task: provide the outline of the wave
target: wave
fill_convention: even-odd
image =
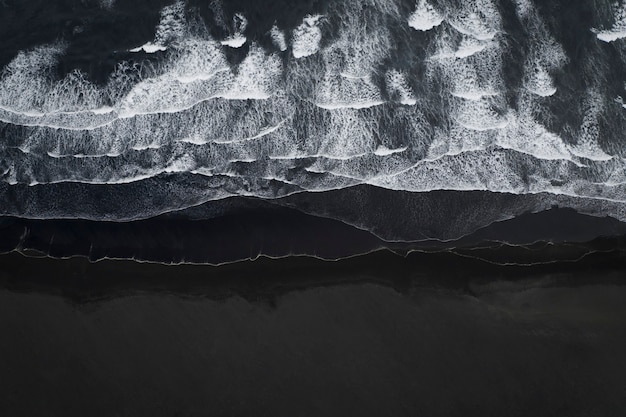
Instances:
[[[460,33],[474,38],[481,41],[486,41],[494,39],[497,33],[501,31],[500,27],[501,23],[500,14],[495,3],[490,0],[475,0],[468,3],[463,7],[454,11],[448,20],[449,24]]]
[[[397,70],[391,69],[385,75],[387,94],[395,101],[404,105],[415,105],[417,102],[417,98],[413,90],[408,81],[408,77],[404,74]]]
[[[275,46],[282,52],[286,51],[288,47],[285,33],[281,30],[274,24],[270,31],[270,35]]]
[[[310,56],[318,52],[322,38],[322,33],[319,25],[323,16],[321,15],[308,15],[303,18],[302,24],[293,31],[291,43],[292,51],[294,58],[302,58]]]
[[[247,42],[247,38],[244,33],[248,25],[248,22],[244,15],[237,13],[233,17],[233,33],[219,43],[223,45],[232,48],[240,48]]]
[[[626,5],[622,2],[616,2],[613,6],[613,18],[614,22],[611,28],[603,30],[594,29],[591,31],[595,32],[598,39],[604,42],[614,42],[621,39],[626,38]]]
[[[425,0],[420,0],[416,5],[415,11],[409,16],[408,21],[409,26],[417,30],[424,31],[430,30],[439,25],[443,22],[444,18],[430,3]]]
[[[235,195],[279,198],[291,192],[341,189],[361,183],[418,193],[440,189],[483,190],[523,195],[541,193],[623,203],[624,159],[626,152],[621,141],[626,118],[621,104],[615,102],[616,69],[610,65],[622,59],[598,48],[568,57],[572,50],[530,1],[517,0],[515,13],[503,13],[496,1],[440,2],[417,1],[412,8],[395,0],[363,0],[331,3],[323,10],[308,10],[290,23],[270,21],[261,31],[245,10],[207,23],[183,0],[163,8],[153,39],[127,51],[128,45],[119,54],[116,69],[99,85],[78,69],[59,76],[59,65],[71,42],[59,41],[21,51],[4,67],[0,76],[0,182],[16,187],[28,185],[36,189],[67,182],[98,185],[144,183],[167,175],[191,175],[213,184],[204,201]],[[619,28],[620,14],[604,27]],[[591,36],[581,48],[592,48],[598,42]],[[589,23],[601,20],[600,12]],[[189,196],[189,205],[200,198]]]
[[[130,49],[129,52],[137,52],[154,53],[167,50],[167,47],[162,45],[156,45],[151,42],[147,42],[147,43],[141,46],[134,48]]]

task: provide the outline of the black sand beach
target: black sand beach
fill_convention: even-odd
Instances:
[[[599,0],[0,0],[0,417],[249,417],[364,416],[415,417],[600,417],[624,415],[626,399],[626,3]]]
[[[623,256],[601,254],[578,264],[540,267],[498,267],[473,260],[461,261],[435,254],[416,259],[381,253],[354,260],[331,262],[302,258],[275,260],[262,259],[220,267],[143,264],[127,261],[103,261],[35,259],[13,254],[0,256],[2,287],[0,291],[0,374],[0,407],[7,416],[203,416],[208,414],[219,416],[336,416],[502,416],[607,415],[626,406],[626,307],[624,303]],[[440,256],[438,269],[428,265],[428,256]]]

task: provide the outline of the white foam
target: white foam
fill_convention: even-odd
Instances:
[[[131,149],[137,151],[142,151],[152,149],[159,149],[163,146],[157,143],[150,143],[148,144],[143,144],[139,145],[139,144],[132,146]],[[107,155],[110,156],[118,156],[121,154],[117,154],[115,155]]]
[[[601,135],[599,123],[601,115],[604,109],[602,94],[598,90],[590,89],[587,96],[583,101],[583,106],[584,116],[577,136],[577,140],[576,144],[569,147],[571,153],[579,157],[597,161],[608,161],[614,158],[605,152],[599,145],[599,140]]]
[[[270,35],[273,42],[276,47],[282,52],[286,51],[288,46],[287,45],[286,37],[284,32],[281,30],[275,25],[273,25],[270,31]]]
[[[282,72],[282,62],[276,54],[268,54],[261,48],[255,44],[250,46],[249,53],[239,66],[233,82],[230,88],[219,96],[224,98],[242,100],[253,99],[260,100],[269,98],[275,91]]]
[[[335,10],[331,10],[341,23],[334,38],[321,52],[323,67],[322,75],[313,87],[313,102],[319,107],[332,110],[353,109],[366,109],[378,106],[386,102],[381,87],[375,79],[375,75],[383,61],[389,56],[391,45],[389,32],[383,21],[379,20],[383,16],[368,16],[363,9],[365,5],[361,3],[352,3],[348,2]],[[407,86],[406,94],[411,93]],[[401,98],[409,100],[409,96]]]
[[[548,131],[541,125],[529,114],[525,114],[520,117],[510,117],[510,124],[504,133],[498,136],[497,142],[499,146],[506,149],[510,149],[530,155],[542,160],[572,160],[568,147],[558,135]]]
[[[186,34],[187,24],[185,13],[185,1],[179,0],[169,6],[164,7],[161,11],[161,18],[156,30],[154,44],[157,45],[165,46],[171,43],[184,38]]]
[[[184,154],[179,157],[175,157],[165,168],[163,172],[167,173],[186,172],[192,171],[197,165],[194,157],[188,154]]]
[[[337,155],[321,153],[316,154],[311,157],[318,158],[329,159],[333,160],[342,161],[347,161],[353,159],[362,157],[367,155],[367,153],[362,153],[350,155]],[[329,171],[326,169],[319,170],[314,172],[315,167],[316,166],[312,166],[307,168],[312,170],[310,171],[313,172],[326,173]]]
[[[104,109],[87,110],[79,112],[54,112],[50,113],[32,112],[17,112],[11,109],[0,107],[0,121],[17,125],[32,127],[44,127],[56,129],[77,130],[91,130],[100,128],[110,124],[117,118],[117,114],[112,112],[106,114]]]
[[[505,114],[500,114],[492,104],[485,98],[480,100],[461,100],[456,109],[454,120],[466,129],[478,131],[484,131],[505,128],[509,122],[509,117]]]
[[[65,51],[66,45],[62,43],[57,43],[50,45],[40,46],[27,51],[20,51],[17,55],[2,71],[0,81],[0,105],[5,109],[10,109],[15,112],[45,112],[41,108],[42,98],[46,97],[53,86],[49,81],[52,70],[59,56]]]
[[[322,39],[322,33],[319,26],[323,15],[307,15],[299,26],[293,30],[291,43],[293,56],[296,58],[303,58],[314,54],[318,52],[320,47],[320,43]]]
[[[358,102],[342,101],[331,103],[315,103],[319,107],[327,110],[348,109],[365,109],[381,105],[385,103],[384,101],[362,101]]]
[[[330,110],[347,108],[356,109],[363,109],[381,105],[385,102],[381,95],[380,89],[373,83],[369,77],[361,78],[357,77],[351,78],[339,77],[329,74],[325,78],[321,85],[316,98],[315,103],[318,107]]]
[[[306,158],[309,158],[314,157],[310,155],[298,154],[295,152],[291,152],[287,155],[270,155],[269,158],[271,160],[285,161],[285,160],[289,161]]]
[[[610,29],[606,30],[602,30],[594,29],[592,30],[596,35],[598,39],[602,41],[607,43],[616,41],[621,39],[626,38],[626,2],[621,4],[616,2],[613,6],[614,16],[614,24]]]
[[[620,39],[626,38],[626,28],[620,30],[616,28],[608,31],[599,31],[597,34],[597,38],[603,41],[608,43],[613,42]]]
[[[402,153],[408,149],[406,146],[404,147],[394,149],[390,149],[386,147],[383,145],[379,145],[375,151],[374,154],[378,156],[386,156],[398,153]]]
[[[468,36],[474,37],[475,39],[484,41],[493,39],[497,33],[497,31],[491,28],[485,21],[481,19],[477,13],[472,12],[466,15],[457,17],[456,20],[450,20],[449,23],[453,27],[459,32]]]
[[[248,140],[257,139],[275,132],[276,131],[284,124],[284,120],[282,122],[275,126],[269,126],[261,130],[258,134],[248,138]]]
[[[396,70],[389,70],[386,74],[386,81],[387,91],[391,98],[404,105],[415,105],[417,102],[415,95],[411,87],[408,83],[405,75]]]
[[[500,79],[500,68],[491,68],[499,62],[491,63],[488,58],[483,61],[475,61],[457,60],[450,63],[443,62],[446,78],[451,86],[450,94],[455,97],[462,98],[466,100],[477,101],[485,98],[497,96],[499,93],[495,86],[501,84]],[[481,68],[481,64],[485,64],[486,68]]]
[[[454,55],[457,58],[466,58],[474,55],[484,50],[488,47],[493,45],[493,43],[489,41],[480,41],[470,37],[464,37]]]
[[[285,121],[281,121],[280,123],[274,126],[267,126],[263,128],[256,134],[252,136],[241,138],[236,138],[229,140],[215,140],[214,143],[222,144],[242,142],[252,140],[258,139],[271,134],[275,132],[282,127]]]
[[[196,134],[191,136],[180,139],[179,140],[180,142],[189,143],[189,144],[201,146],[202,145],[206,145],[210,141],[206,138]]]
[[[115,109],[109,106],[104,106],[99,108],[93,109],[88,110],[93,113],[98,115],[103,114],[107,114],[112,113],[116,110]]]
[[[329,10],[329,16],[333,16],[339,23],[335,36],[321,52],[322,67],[323,73],[312,89],[313,102],[319,107],[334,111],[371,109],[385,103],[380,84],[376,80],[376,74],[384,60],[388,58],[392,47],[391,35],[384,15],[371,13],[366,8],[372,6],[380,8],[386,13],[402,19],[394,3],[378,3],[374,5],[367,2],[347,2],[339,3]],[[410,88],[406,85],[405,97],[396,97],[409,102]],[[359,153],[365,152],[362,148]]]
[[[431,60],[464,59],[476,55],[494,45],[491,41],[479,41],[473,38],[465,37],[464,42],[463,40],[455,50],[451,45],[441,46],[437,53],[430,57]]]
[[[312,60],[281,59],[277,50],[288,48],[279,29],[269,32],[276,46],[267,50],[252,42],[247,56],[237,67],[229,63],[222,44],[194,25],[179,2],[175,18],[162,18],[162,23],[152,44],[167,48],[149,71],[120,70],[105,87],[96,86],[78,71],[58,80],[54,68],[63,46],[43,47],[21,53],[2,73],[0,80],[0,120],[25,127],[10,129],[10,151],[20,155],[9,161],[0,159],[2,180],[12,184],[75,182],[114,184],[136,181],[169,172],[189,172],[215,179],[214,190],[201,190],[212,195],[249,195],[275,197],[279,192],[262,178],[294,185],[291,189],[318,191],[368,183],[402,190],[477,189],[517,193],[552,192],[624,201],[624,163],[621,157],[609,155],[600,145],[600,121],[607,116],[599,100],[585,99],[583,122],[578,130],[549,132],[541,109],[553,86],[552,77],[567,58],[530,5],[521,20],[528,34],[529,46],[522,87],[516,93],[515,109],[509,107],[504,90],[502,62],[508,51],[499,36],[500,17],[487,0],[457,2],[444,11],[458,29],[444,23],[437,29],[438,35],[426,49],[439,52],[438,59],[427,59],[423,78],[413,79],[422,72],[408,66],[401,70],[389,68],[398,41],[393,25],[407,25],[396,1],[366,0],[329,4],[328,15],[333,31]],[[235,22],[225,33],[244,36],[244,29]],[[552,179],[566,179],[564,186],[551,184]],[[318,19],[311,24],[321,31]]]
[[[247,38],[244,34],[245,29],[247,28],[248,22],[244,15],[236,13],[233,18],[233,33],[224,40],[221,41],[221,44],[232,48],[239,48],[243,46],[246,42]]]
[[[535,65],[534,70],[530,70],[530,74],[527,74],[527,79],[524,87],[536,95],[543,97],[548,97],[554,95],[557,90],[550,75],[546,69],[539,65]]]
[[[120,104],[120,117],[127,118],[141,114],[164,113],[173,113],[190,108],[202,102],[216,98],[222,98],[236,100],[245,100],[249,99],[260,100],[270,97],[274,92],[278,78],[282,72],[282,64],[276,55],[267,55],[258,45],[251,45],[248,55],[238,67],[235,76],[231,71],[224,55],[215,42],[209,41],[192,40],[181,44],[183,48],[172,64],[169,71],[160,76],[145,80],[135,86]]]
[[[164,7],[161,12],[161,18],[159,24],[156,29],[155,38],[153,42],[148,42],[141,46],[129,50],[129,52],[135,53],[137,52],[154,53],[167,50],[167,45],[184,37],[186,28],[185,6],[183,1],[179,1],[169,6]]]
[[[146,79],[135,85],[131,90],[121,101],[118,106],[120,117],[125,118],[134,117],[139,114],[164,113],[171,113],[186,109],[217,96],[232,83],[233,77],[229,70],[225,71],[229,66],[219,48],[214,42],[193,42],[190,48],[175,57],[168,70],[163,74],[156,77]]]
[[[180,45],[177,51],[164,66],[164,72],[163,74],[165,78],[170,76],[182,82],[188,82],[200,80],[208,80],[213,78],[220,73],[229,72],[231,68],[220,45],[211,39],[202,39],[190,38]]]
[[[609,161],[615,158],[602,150],[596,142],[587,142],[583,139],[579,139],[579,142],[575,145],[569,148],[571,153],[579,157],[595,161]]]
[[[420,0],[416,5],[415,11],[409,16],[408,21],[409,26],[420,31],[428,31],[438,26],[443,22],[444,18],[427,0]]]
[[[366,79],[370,77],[370,74],[362,73],[356,74],[345,72],[340,72],[339,75],[344,78],[352,80],[362,80]]]
[[[64,78],[55,82],[51,71],[64,47],[58,44],[36,48],[27,52],[21,52],[4,70],[0,79],[0,121],[27,126],[47,126],[55,128],[91,129],[108,124],[116,117],[114,108],[104,104],[107,92],[87,80],[79,70],[72,71]]]
[[[245,36],[238,34],[230,36],[224,40],[221,41],[221,44],[232,48],[239,48],[241,47],[246,43],[247,39]]]
[[[447,21],[457,32],[471,37],[477,40],[484,41],[494,40],[496,35],[501,29],[501,19],[498,7],[493,0],[470,0],[461,2],[459,7],[455,10],[449,12]]]
[[[48,150],[47,155],[54,158],[60,158],[65,156],[67,155],[61,155],[57,152],[53,152],[49,151]]]
[[[149,53],[153,53],[167,50],[167,47],[160,45],[153,44],[152,42],[149,42],[137,48],[130,49],[129,52],[133,52],[134,53],[144,51],[142,52]]]
[[[514,192],[522,192],[523,184],[511,170],[501,152],[493,150],[481,150],[449,156],[445,156],[434,161],[423,161],[418,163],[413,167],[403,172],[401,176],[396,175],[377,178],[369,182],[375,185],[393,189],[403,189],[414,192],[431,191],[435,189],[474,190],[482,190],[505,189]]]
[[[116,110],[113,108],[108,106],[104,106],[100,108],[79,110],[75,111],[64,111],[60,110],[45,112],[35,110],[25,111],[17,111],[6,107],[0,106],[0,110],[17,115],[22,116],[35,118],[39,118],[47,116],[66,115],[82,115],[86,114],[97,115],[106,115],[114,112]]]
[[[626,172],[625,161],[622,159],[621,163],[616,163],[614,170],[610,173],[609,177],[605,182],[606,185],[611,186],[615,186],[622,185],[626,184]]]
[[[251,46],[248,56],[239,66],[234,75],[218,44],[210,40],[187,39],[178,43],[175,54],[170,55],[170,59],[162,64],[164,70],[161,75],[146,79],[136,84],[113,106],[102,106],[102,101],[109,93],[90,83],[78,72],[71,72],[63,81],[56,83],[49,82],[48,67],[53,67],[58,48],[50,48],[33,51],[34,57],[18,57],[13,64],[16,68],[27,65],[32,73],[23,70],[12,72],[6,70],[0,83],[10,95],[3,94],[0,98],[0,121],[28,126],[38,126],[72,130],[90,130],[102,128],[120,119],[132,118],[143,114],[176,113],[212,99],[219,98],[239,100],[268,98],[275,90],[283,67],[277,57],[268,55],[256,45]],[[48,56],[46,65],[40,68],[29,61],[41,61],[44,55]]]
[[[549,97],[555,94],[557,90],[551,74],[559,70],[567,61],[567,57],[562,46],[555,41],[539,17],[537,12],[533,10],[528,17],[529,31],[532,31],[528,57],[524,66],[524,75],[523,84],[524,88],[536,95],[543,97]]]

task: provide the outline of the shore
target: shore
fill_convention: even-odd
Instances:
[[[85,259],[28,258],[16,253],[0,256],[0,373],[0,408],[8,415],[49,416],[200,416],[209,415],[334,416],[356,415],[373,416],[500,416],[607,415],[626,406],[626,332],[626,312],[622,254],[597,253],[578,263],[529,267],[503,267],[450,254],[417,254],[405,258],[385,251],[333,263],[309,258],[262,259],[217,267],[185,265],[171,266],[123,261],[90,262]]]

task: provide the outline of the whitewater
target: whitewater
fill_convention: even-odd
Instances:
[[[211,21],[202,18],[194,7],[181,0],[162,7],[153,38],[126,50],[104,83],[92,80],[78,68],[61,75],[56,69],[71,43],[62,38],[19,51],[3,68],[0,77],[0,212],[4,215],[41,218],[78,217],[100,220],[128,220],[151,216],[233,196],[275,199],[299,193],[338,190],[364,185],[417,194],[437,190],[479,191],[560,198],[573,208],[626,220],[626,163],[624,94],[626,59],[623,3],[606,3],[580,32],[584,42],[575,56],[552,16],[531,0],[515,0],[515,10],[505,12],[495,0],[449,1],[358,0],[329,2],[326,9],[303,14],[292,28],[278,21],[260,34],[245,10]],[[160,180],[177,196],[157,211],[140,204],[131,209],[94,210],[92,202],[79,199],[69,206],[45,204],[61,185],[102,187],[136,183],[131,192],[149,197]],[[110,3],[101,13],[113,13],[118,3]],[[219,26],[225,36],[216,37],[210,28]]]

